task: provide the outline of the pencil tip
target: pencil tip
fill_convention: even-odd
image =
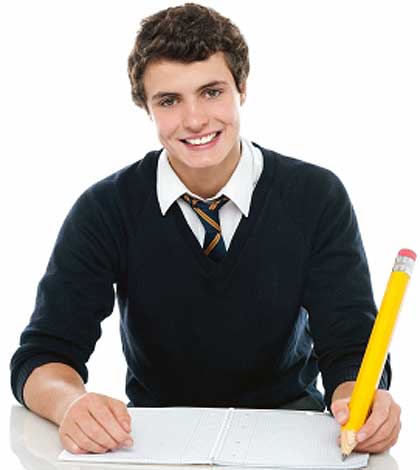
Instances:
[[[342,453],[342,461],[344,462],[346,460],[347,456],[346,454]]]

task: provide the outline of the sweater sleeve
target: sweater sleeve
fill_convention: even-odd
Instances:
[[[373,296],[368,265],[353,207],[346,191],[340,180],[331,172],[324,170],[313,189],[307,208],[311,215],[307,217],[314,222],[308,228],[312,235],[308,242],[309,255],[304,288],[304,304],[309,313],[310,328],[314,341],[314,349],[317,356],[325,390],[325,403],[330,408],[332,393],[341,382],[356,380],[357,375],[377,312]],[[388,356],[379,385],[382,389],[390,386],[391,370]]]
[[[33,313],[27,326],[21,335],[19,347],[11,359],[11,383],[13,392],[18,401],[25,405],[23,398],[23,387],[28,377],[34,369],[46,363],[55,362],[64,363],[74,368],[86,383],[88,376],[86,364],[101,334],[100,322],[112,312],[114,304],[114,290],[113,285],[116,280],[118,269],[118,262],[116,236],[111,217],[98,201],[97,194],[90,188],[77,201],[66,218],[60,231],[45,273],[39,284]]]

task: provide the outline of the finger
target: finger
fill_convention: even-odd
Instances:
[[[80,421],[78,423],[81,427],[84,433],[92,440],[97,443],[104,448],[109,449],[107,450],[119,448],[119,443],[103,428],[89,412],[87,412],[82,424]]]
[[[371,437],[359,442],[363,444],[363,447],[370,447],[375,445],[388,439],[395,431],[400,423],[400,410],[399,406],[395,404],[395,406],[391,408],[390,414],[388,418],[377,430]]]
[[[358,442],[362,442],[365,441],[376,433],[381,426],[388,420],[390,413],[393,400],[389,394],[376,395],[373,405],[371,413],[366,422],[358,432],[356,437]]]
[[[59,437],[61,437],[61,442],[64,449],[74,454],[79,454],[86,453],[88,452],[84,449],[80,448],[76,443],[71,437],[70,435],[66,434]]]
[[[388,419],[380,427],[374,435],[361,442],[360,445],[364,447],[362,448],[375,446],[375,445],[388,439],[389,436],[393,437],[396,433],[397,437],[401,428],[401,409],[399,405],[392,401],[392,405]]]
[[[384,452],[392,447],[397,442],[401,428],[401,424],[399,421],[392,430],[390,434],[384,439],[379,441],[369,443],[367,441],[357,445],[355,449],[356,451],[361,452],[376,453],[380,453]]]
[[[111,410],[115,417],[125,430],[129,434],[131,431],[131,417],[129,413],[126,405],[122,402],[118,400],[111,400],[110,406]]]
[[[334,401],[331,405],[331,410],[335,418],[339,424],[343,425],[348,420],[349,416],[349,410],[348,405],[350,401],[350,398],[347,398],[343,399],[339,399]]]
[[[98,443],[93,440],[85,434],[83,430],[77,422],[74,422],[68,426],[68,430],[67,434],[75,443],[78,447],[82,449],[86,452],[97,453],[104,453],[108,451],[108,449],[102,446]]]
[[[131,446],[133,442],[130,435],[125,431],[109,408],[106,406],[102,406],[96,407],[89,408],[89,412],[94,418],[106,431],[118,444],[120,446]]]

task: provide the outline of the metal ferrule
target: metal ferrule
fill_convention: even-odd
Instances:
[[[404,272],[411,276],[414,266],[415,262],[412,258],[405,256],[397,256],[393,269],[393,271]]]

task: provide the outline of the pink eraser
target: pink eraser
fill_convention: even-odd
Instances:
[[[398,256],[405,256],[410,258],[414,260],[415,262],[416,258],[416,253],[413,251],[409,249],[401,249],[398,254]]]

